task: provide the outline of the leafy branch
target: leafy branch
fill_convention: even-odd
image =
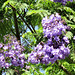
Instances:
[[[9,5],[14,9],[15,9],[15,10],[21,18],[26,25],[30,30],[33,34],[34,32],[33,31],[28,24],[21,15],[10,3]],[[36,38],[35,34],[34,37]],[[35,30],[34,29],[34,31],[35,31]]]
[[[69,75],[73,75],[62,65],[59,65],[59,62],[57,60],[56,63],[60,68],[61,69],[67,74]]]

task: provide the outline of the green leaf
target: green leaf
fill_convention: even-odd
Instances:
[[[75,17],[73,15],[69,15],[70,20],[71,20]]]
[[[27,59],[28,58],[28,54],[25,54],[25,58]]]
[[[9,3],[13,6],[15,6],[17,2],[16,1],[10,0]]]
[[[75,16],[75,11],[73,10],[69,7],[65,7],[67,6],[63,7],[63,8],[66,12],[73,13]]]
[[[75,21],[75,16],[73,19],[74,23]]]
[[[73,53],[71,54],[71,58],[75,63],[75,53]]]
[[[69,24],[67,25],[69,26],[73,29],[75,29],[75,25]]]
[[[26,17],[27,16],[34,14],[40,14],[42,17],[42,15],[46,16],[50,14],[48,11],[49,10],[45,10],[41,9],[43,10],[30,10],[26,13]]]
[[[24,9],[29,7],[30,6],[25,3],[21,3],[20,7],[19,5],[19,9],[25,10]]]
[[[14,75],[14,73],[15,71],[11,69],[8,69],[6,73],[6,75]]]
[[[63,62],[64,67],[65,66],[69,66],[70,64],[69,63],[65,61],[66,62]]]
[[[6,6],[9,2],[9,0],[8,0],[2,5],[2,9],[6,7]]]
[[[72,32],[68,31],[65,36],[69,38],[67,39],[71,39],[73,36]]]
[[[50,66],[46,68],[45,71],[48,71],[52,69],[52,66]]]
[[[68,20],[65,16],[61,16],[61,18],[62,18],[66,21],[64,22],[70,23],[74,23],[72,21]]]
[[[38,73],[34,71],[34,75],[40,75]]]
[[[30,71],[25,71],[25,72],[20,75],[31,75]]]

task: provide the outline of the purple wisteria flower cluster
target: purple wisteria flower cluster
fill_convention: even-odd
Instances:
[[[29,56],[28,60],[29,62],[39,64],[37,63],[49,64],[50,62],[53,63],[57,60],[60,59],[58,60],[62,59],[66,59],[64,58],[70,54],[70,51],[68,47],[67,46],[69,43],[69,41],[67,37],[63,35],[67,32],[66,31],[70,30],[70,27],[67,26],[65,22],[64,24],[64,22],[61,18],[61,17],[57,12],[56,14],[52,14],[49,18],[49,19],[46,17],[42,19],[42,23],[44,36],[45,37],[48,39],[45,43],[43,42],[39,43],[34,49],[34,50]]]
[[[0,68],[8,68],[13,65],[14,66],[20,66],[22,69],[24,66],[25,60],[25,56],[23,52],[25,49],[24,50],[23,46],[20,45],[20,44],[14,36],[13,36],[8,35],[4,36],[4,42],[5,42],[9,41],[8,42],[7,44],[0,43]],[[7,40],[7,39],[8,39],[9,40]]]
[[[59,2],[63,4],[64,6],[67,2],[68,1],[73,2],[73,0],[54,0],[54,2]]]

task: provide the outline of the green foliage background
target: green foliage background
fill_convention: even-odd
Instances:
[[[59,61],[59,65],[56,64],[57,63],[51,64],[51,63],[47,65],[43,64],[32,64],[30,63],[24,64],[30,66],[30,69],[15,67],[13,66],[8,69],[0,69],[1,72],[0,73],[3,71],[6,72],[6,75],[18,75],[17,72],[14,71],[14,69],[17,69],[19,71],[20,75],[67,75],[62,69],[61,70],[59,66],[61,64],[70,72],[71,72],[72,75],[75,75],[75,40],[74,42],[73,37],[75,34],[75,2],[66,2],[68,3],[64,6],[60,3],[56,3],[49,0],[20,0],[1,0],[0,3],[0,42],[3,42],[3,36],[10,33],[11,34],[15,35],[16,33],[15,27],[13,14],[13,10],[12,7],[16,10],[16,14],[17,18],[18,26],[21,39],[22,46],[23,45],[24,45],[26,50],[25,51],[25,56],[26,60],[28,58],[28,54],[32,51],[33,51],[34,46],[35,46],[40,42],[45,40],[43,36],[43,32],[42,28],[41,21],[43,17],[48,16],[48,17],[52,14],[56,13],[56,12],[60,14],[62,18],[63,19],[64,19],[67,24],[67,25],[71,27],[71,31],[66,33],[66,35],[69,39],[70,40],[70,44],[68,45],[70,49],[71,54],[70,52],[69,58],[68,56],[65,60],[57,60]],[[29,27],[31,27],[32,31],[28,29],[30,28]],[[38,27],[36,30],[36,26]],[[17,13],[18,11],[19,13],[19,14]],[[20,13],[21,15],[21,16],[19,15]],[[11,4],[12,6],[11,8]],[[23,20],[22,18],[23,16]],[[28,23],[28,26],[27,25]]]

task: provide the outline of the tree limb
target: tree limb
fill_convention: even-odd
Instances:
[[[16,10],[13,8],[12,7],[14,16],[14,21],[16,33],[17,40],[21,41],[20,40],[20,37],[18,25],[16,14]]]

